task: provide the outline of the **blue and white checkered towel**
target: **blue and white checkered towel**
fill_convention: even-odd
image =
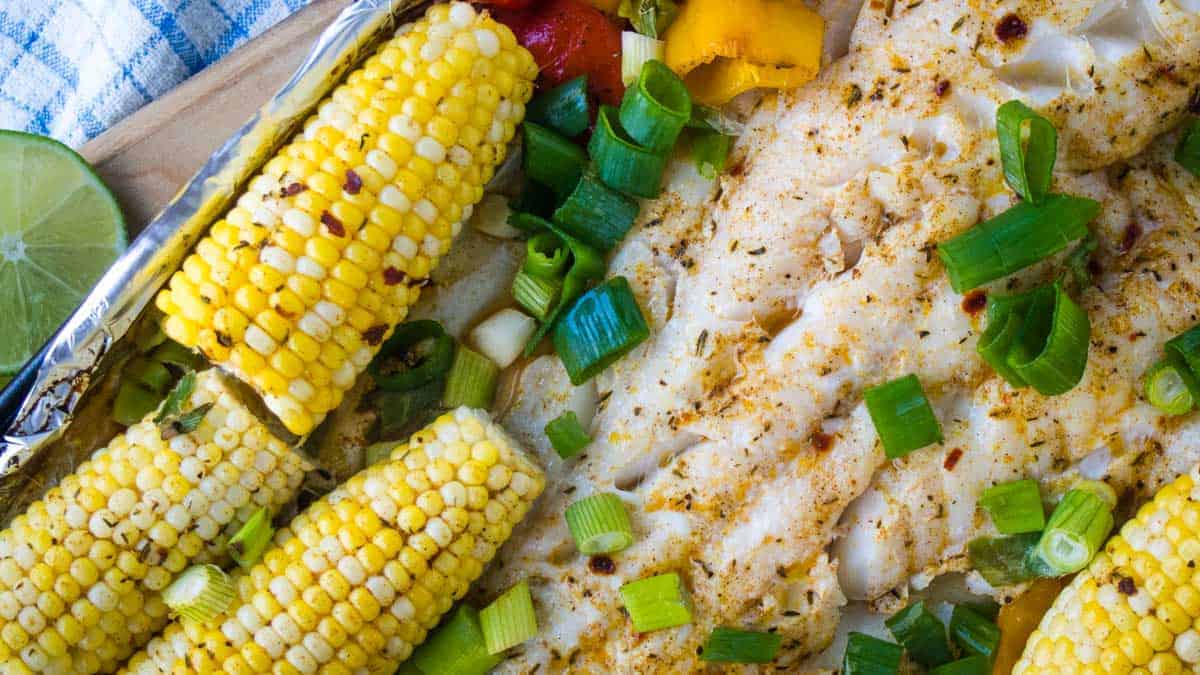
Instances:
[[[49,135],[76,147],[218,59],[243,42],[255,36],[306,4],[309,0],[0,0],[0,127]]]

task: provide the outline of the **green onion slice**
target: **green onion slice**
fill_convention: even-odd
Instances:
[[[1023,479],[995,485],[985,490],[980,497],[980,504],[990,515],[998,531],[1004,534],[1016,534],[1041,531],[1045,524],[1045,516],[1037,481],[1030,479]]]
[[[569,261],[570,251],[559,236],[549,230],[542,230],[529,239],[526,245],[526,258],[521,270],[531,275],[545,278],[556,279],[563,277]],[[520,219],[527,222],[528,218]]]
[[[494,399],[500,368],[486,357],[460,344],[455,353],[453,364],[448,375],[443,396],[443,406],[452,409],[462,406],[481,409],[489,409]]]
[[[729,663],[770,663],[777,656],[783,637],[776,633],[743,630],[725,627],[718,627],[712,632],[703,645],[700,657],[702,661]]]
[[[629,614],[636,632],[643,633],[688,624],[692,619],[690,603],[685,594],[680,576],[676,573],[667,573],[627,583],[619,589],[625,607]]]
[[[235,596],[235,589],[227,574],[216,565],[206,564],[192,566],[186,570],[163,591],[162,598],[164,603],[177,614],[187,617],[202,625],[211,625],[214,619],[229,607]]]
[[[905,647],[911,658],[929,669],[951,661],[953,657],[945,625],[919,600],[886,620],[885,624],[899,643]]]
[[[587,164],[587,156],[582,148],[563,136],[541,125],[528,121],[523,123],[523,139],[524,145],[523,166],[526,176],[536,182],[551,188],[559,197],[564,197],[574,189]]]
[[[1050,194],[1039,205],[1028,201],[1019,203],[1006,211],[938,245],[937,254],[945,266],[954,290],[961,293],[1018,271],[1065,249],[1071,242],[1088,235],[1087,225],[1099,214],[1100,204],[1094,200],[1068,195]]]
[[[559,456],[564,459],[568,459],[577,455],[593,441],[583,427],[574,411],[566,411],[545,425],[544,431]]]
[[[693,158],[699,174],[706,179],[713,180],[725,171],[729,153],[732,147],[733,137],[715,132],[700,132],[693,135],[691,139],[691,149]]]
[[[1036,549],[1041,533],[1027,533],[1010,536],[976,538],[968,543],[968,556],[972,569],[976,570],[990,584],[997,587],[1017,584],[1042,576],[1049,576],[1049,571],[1037,560]]]
[[[957,605],[953,608],[950,624],[950,632],[957,644],[967,653],[990,658],[994,655],[999,644],[1000,636],[1000,631],[996,624],[973,610],[963,605]]]
[[[1200,324],[1169,340],[1164,347],[1168,354],[1174,353],[1184,362],[1193,375],[1200,373]]]
[[[929,675],[992,675],[992,662],[988,657],[973,655],[940,666],[929,671]]]
[[[562,231],[599,250],[606,252],[614,248],[623,238],[632,226],[639,212],[639,207],[636,202],[610,188],[591,174],[585,174],[577,183],[574,189],[555,212],[553,221]]]
[[[1165,357],[1154,365],[1146,374],[1144,380],[1144,393],[1150,403],[1167,415],[1181,415],[1189,412],[1195,407],[1200,385],[1190,369],[1177,352],[1169,351]]]
[[[508,224],[528,232],[536,232],[538,225],[536,221],[532,221],[522,218],[520,214],[532,214],[540,218],[550,218],[560,201],[557,195],[551,188],[528,180],[518,196],[509,202],[510,212],[508,219]]]
[[[1090,492],[1098,497],[1108,505],[1110,509],[1115,509],[1118,501],[1118,497],[1114,489],[1104,481],[1083,479],[1075,482],[1072,486],[1072,490],[1081,490]]]
[[[899,672],[904,650],[902,646],[859,632],[850,632],[839,675],[895,675]]]
[[[226,547],[232,559],[243,569],[249,569],[255,565],[271,541],[274,531],[271,522],[271,513],[265,508],[259,508],[229,540]]]
[[[159,361],[139,356],[135,356],[126,363],[121,374],[122,382],[128,380],[133,383],[138,384],[152,391],[164,393],[173,381],[173,376],[166,366]]]
[[[554,328],[553,343],[572,383],[577,386],[587,381],[629,352],[649,337],[649,329],[627,280],[620,276],[612,278],[583,295],[562,317]]]
[[[744,123],[716,108],[700,104],[693,103],[691,120],[685,125],[689,128],[704,131],[711,131],[730,136],[736,137],[742,135],[745,131]]]
[[[680,132],[693,115],[691,98],[682,80],[662,60],[649,60],[643,64],[636,83],[626,90],[617,116],[621,126],[632,140],[652,152],[666,153],[673,147]]]
[[[1185,128],[1175,153],[1175,160],[1195,176],[1200,177],[1200,118],[1192,118]]]
[[[562,282],[555,278],[547,278],[533,275],[523,270],[515,276],[512,287],[512,293],[516,303],[540,321],[546,321],[556,305],[562,290]]]
[[[582,499],[573,503],[566,509],[565,516],[568,527],[580,552],[586,555],[593,555],[619,552],[633,543],[633,535],[632,526],[625,506],[619,497],[610,493],[600,493]]]
[[[595,130],[588,144],[588,150],[594,161],[597,174],[604,184],[622,193],[647,198],[656,197],[660,192],[663,173],[668,159],[666,151],[656,151],[639,146],[622,131],[617,121],[617,110],[611,106],[603,105],[599,111]]]
[[[1087,365],[1090,336],[1090,322],[1087,313],[1075,303],[1064,290],[1060,282],[1036,290],[1031,299],[1020,330],[1005,358],[1007,366],[1042,395],[1053,396],[1070,391],[1082,378]]]
[[[480,611],[479,617],[486,648],[489,654],[498,654],[537,635],[538,628],[528,581],[522,580]]]
[[[587,87],[587,74],[572,79],[535,97],[526,107],[526,120],[541,125],[567,137],[577,136],[587,129],[589,122],[589,109]]]
[[[417,320],[398,325],[392,335],[381,347],[377,355],[368,366],[368,372],[381,390],[401,392],[417,389],[441,378],[450,370],[454,355],[454,340],[445,331],[441,324],[432,320]]]
[[[911,374],[883,384],[867,389],[864,396],[868,411],[888,458],[894,459],[931,444],[941,442],[943,438],[941,428],[916,376]]]
[[[1091,561],[1112,529],[1114,522],[1111,505],[1090,489],[1073,489],[1067,492],[1052,514],[1038,544],[1037,555],[1055,575],[1064,575],[1079,571]]]
[[[1029,202],[1040,204],[1049,192],[1057,148],[1057,133],[1052,123],[1019,101],[1014,100],[1001,105],[997,111],[996,124],[1002,164],[1006,180],[1012,189]]]
[[[661,40],[632,31],[621,31],[621,78],[624,85],[628,87],[636,83],[645,63],[652,60],[662,60],[665,56],[665,43]]]
[[[414,651],[409,662],[426,675],[439,675],[450,673],[457,675],[484,675],[501,662],[503,657],[488,652],[478,612],[464,602],[430,634],[428,639]]]

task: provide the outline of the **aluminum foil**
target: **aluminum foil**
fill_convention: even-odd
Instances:
[[[112,266],[81,305],[4,395],[7,411],[16,413],[0,441],[0,492],[9,493],[15,483],[40,482],[38,476],[27,476],[22,470],[65,433],[83,399],[105,371],[115,344],[129,329],[215,218],[230,206],[239,188],[299,127],[323,97],[380,42],[427,3],[416,0],[358,0],[342,12],[320,36],[292,78],[240,130],[227,140]]]

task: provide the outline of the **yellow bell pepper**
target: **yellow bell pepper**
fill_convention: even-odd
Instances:
[[[815,77],[820,67],[824,26],[822,18],[798,0],[685,0],[678,16],[665,34],[667,64],[684,79],[695,100],[706,105],[719,105],[750,89],[759,87],[781,89],[793,88]]]

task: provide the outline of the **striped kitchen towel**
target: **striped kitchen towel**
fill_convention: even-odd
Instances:
[[[52,136],[76,147],[91,138],[298,9],[309,0],[0,0],[0,128],[16,129]]]

